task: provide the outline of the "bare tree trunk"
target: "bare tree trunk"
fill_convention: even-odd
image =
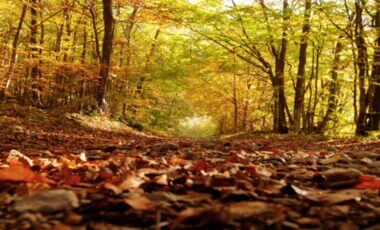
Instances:
[[[373,64],[372,71],[372,75],[371,77],[374,85],[373,96],[372,94],[371,105],[371,113],[369,122],[369,126],[370,130],[379,130],[380,128],[380,9],[379,11],[380,6],[380,2],[377,2],[377,10],[375,18],[375,27],[377,31],[377,36],[375,48]]]
[[[332,78],[329,88],[329,93],[327,109],[325,114],[322,120],[319,124],[317,130],[319,132],[323,132],[325,129],[328,123],[331,119],[331,116],[335,113],[337,105],[338,96],[337,93],[339,89],[338,74],[339,67],[340,61],[340,56],[343,46],[341,42],[339,41],[343,38],[340,37],[336,45],[334,52],[334,57],[333,64],[331,72],[331,80]]]
[[[97,80],[97,85],[95,95],[97,106],[101,109],[106,109],[106,98],[105,98],[107,86],[111,64],[111,59],[113,43],[114,31],[114,22],[112,4],[112,0],[102,0],[103,6],[104,33],[102,49],[102,53],[100,71],[99,76]]]
[[[0,101],[3,101],[6,97],[6,95],[11,83],[14,70],[17,59],[17,53],[20,35],[21,33],[23,24],[25,20],[26,13],[28,8],[28,4],[26,2],[23,6],[16,33],[13,40],[11,58],[8,70],[5,76],[6,80],[6,83],[0,93]]]
[[[311,56],[312,56],[311,67],[310,66],[311,70],[309,81],[306,87],[305,92],[309,91],[309,96],[307,100],[307,109],[306,107],[304,114],[303,112],[302,125],[303,129],[308,132],[311,132],[312,128],[313,125],[311,121],[312,113],[312,98],[314,97],[313,84],[313,79],[315,79],[315,53],[315,48],[313,45]]]
[[[305,70],[307,54],[308,38],[310,30],[310,22],[311,0],[305,0],[305,4],[304,19],[301,38],[299,56],[298,69],[296,85],[295,92],[294,104],[293,127],[293,131],[299,132],[301,127],[301,119],[304,108],[305,82]]]
[[[236,76],[235,74],[233,77],[233,99],[234,117],[234,125],[233,129],[234,133],[237,133],[238,129],[238,118],[239,114],[238,103],[237,81]]]
[[[41,21],[40,26],[40,32],[38,54],[38,67],[39,65],[38,72],[38,79],[41,79],[42,77],[42,72],[40,67],[43,65],[43,61],[41,57],[42,57],[43,51],[43,47],[45,40],[45,28],[43,16],[43,4],[42,0],[39,0],[40,9],[39,16],[39,20]],[[41,92],[43,90],[41,85],[39,85],[38,88]],[[41,103],[43,103],[42,101],[43,99],[40,94],[40,98],[39,99]]]
[[[81,56],[81,64],[86,64],[87,54],[87,36],[88,38],[87,29],[87,25],[86,20],[84,20],[84,24],[83,39],[82,49]],[[82,111],[84,106],[84,100],[86,92],[86,82],[83,78],[80,82],[80,88],[79,92],[80,102],[79,110]]]
[[[356,122],[356,135],[366,135],[367,127],[366,123],[368,102],[367,101],[367,93],[365,83],[366,79],[368,76],[368,58],[367,49],[364,38],[364,29],[362,16],[363,8],[362,4],[360,0],[356,0],[355,5],[356,16],[355,23],[355,41],[358,51],[357,59],[356,63],[358,67],[359,71],[359,113],[358,118]]]
[[[252,84],[251,80],[248,80],[247,83],[245,91],[246,91],[245,94],[243,110],[242,125],[242,130],[244,131],[248,131],[247,122],[248,124],[248,112],[250,105],[249,96],[249,92],[252,86]]]
[[[274,112],[273,131],[280,133],[288,133],[288,129],[287,124],[285,111],[286,109],[285,84],[284,77],[285,63],[285,59],[287,47],[287,28],[288,30],[287,21],[289,18],[289,13],[288,2],[287,0],[283,0],[283,32],[280,51],[276,58],[275,69],[275,76],[272,82],[274,89]]]
[[[38,61],[36,59],[38,58],[37,37],[38,32],[37,7],[37,0],[31,0],[30,5],[31,20],[30,27],[31,32],[30,33],[30,41],[31,51],[32,65],[30,75],[32,83],[31,94],[33,101],[33,103],[39,103],[39,89],[38,85],[39,65]]]
[[[136,3],[133,7],[133,10],[130,16],[129,17],[129,24],[127,30],[126,29],[125,34],[127,41],[127,50],[126,63],[127,69],[130,65],[131,61],[131,56],[132,52],[131,51],[131,47],[132,33],[135,23],[135,18],[138,12],[139,8],[139,7]]]
[[[320,59],[323,48],[323,45],[321,46],[318,45],[316,48],[315,73],[315,79],[314,92],[313,109],[312,107],[311,123],[310,128],[314,129],[315,123],[316,109],[319,102],[318,98],[319,92],[318,83],[319,79],[319,75]]]
[[[97,58],[99,61],[99,62],[103,61],[101,59],[100,47],[99,42],[100,44],[99,37],[99,33],[97,28],[96,19],[97,18],[96,13],[94,6],[94,3],[89,3],[89,1],[87,1],[89,5],[89,9],[91,16],[93,30],[94,34],[95,42],[95,54]]]

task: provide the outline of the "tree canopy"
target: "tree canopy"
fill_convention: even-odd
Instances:
[[[187,119],[206,116],[211,125],[216,125],[215,134],[223,134],[254,131],[294,132],[347,134],[356,129],[357,135],[366,135],[368,131],[379,129],[379,29],[379,10],[377,1],[346,0],[342,1],[316,0],[295,1],[291,0],[276,1],[254,0],[112,0],[23,0],[13,1],[3,0],[0,7],[1,96],[2,100],[13,99],[23,103],[48,108],[65,106],[72,111],[92,112],[99,109],[108,112],[112,116],[136,126],[159,130],[172,134],[179,134],[179,125]]]

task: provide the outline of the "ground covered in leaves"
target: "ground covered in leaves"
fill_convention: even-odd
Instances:
[[[80,123],[73,117],[64,115],[58,111],[48,112],[31,108],[9,106],[0,110],[0,229],[127,229],[134,228],[157,229],[234,229],[238,228],[269,229],[380,229],[380,141],[338,140],[331,141],[320,139],[304,140],[292,137],[240,137],[225,139],[206,139],[162,138],[129,131],[119,131],[89,128]]]

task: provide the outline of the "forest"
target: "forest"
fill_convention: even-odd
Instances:
[[[107,111],[110,116],[142,129],[161,131],[170,135],[218,135],[242,132],[271,131],[278,133],[298,132],[340,135],[355,134],[365,136],[370,131],[379,130],[380,93],[379,52],[379,10],[376,1],[266,1],[233,0],[214,1],[178,0],[174,1],[142,0],[94,1],[67,0],[47,1],[40,0],[20,1],[1,1],[0,41],[1,100],[13,100],[19,103],[48,109],[65,107],[67,111],[89,113],[100,110]]]
[[[168,229],[378,229],[380,216],[380,47],[380,0],[0,0],[0,229],[122,229],[126,228]]]

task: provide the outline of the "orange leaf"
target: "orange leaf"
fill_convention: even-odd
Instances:
[[[24,166],[26,165],[18,164],[12,164],[9,168],[1,169],[0,172],[0,181],[15,181],[32,182],[36,182],[54,184],[55,182],[47,178],[37,174],[30,169],[31,168]]]

